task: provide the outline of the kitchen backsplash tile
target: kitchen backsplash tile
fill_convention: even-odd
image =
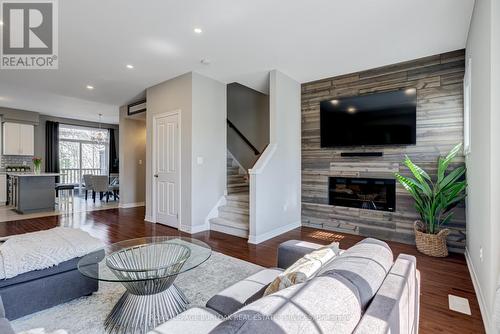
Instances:
[[[4,171],[7,166],[22,166],[25,164],[24,163],[32,169],[33,169],[33,165],[32,158],[31,156],[13,156],[9,155],[7,156],[2,156],[0,160],[0,168]]]

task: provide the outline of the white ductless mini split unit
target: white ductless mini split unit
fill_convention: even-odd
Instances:
[[[146,111],[146,99],[129,104],[127,112],[128,116],[136,115],[147,112]]]

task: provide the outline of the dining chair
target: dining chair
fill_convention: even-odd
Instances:
[[[85,192],[85,200],[87,200],[88,192],[89,191],[93,191],[92,180],[92,174],[84,174],[83,177]]]
[[[92,178],[92,182],[93,192],[92,194],[94,203],[95,201],[96,193],[100,193],[100,200],[102,200],[104,195],[106,195],[106,201],[110,200],[109,199],[109,179],[107,175],[93,175]]]

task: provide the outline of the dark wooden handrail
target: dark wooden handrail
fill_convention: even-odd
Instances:
[[[260,153],[254,145],[246,138],[232,122],[228,119],[227,118],[227,122],[228,126],[232,128],[238,135],[253,151],[255,155],[259,155]]]

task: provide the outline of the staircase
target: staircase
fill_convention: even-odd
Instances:
[[[212,230],[245,238],[248,238],[249,220],[249,186],[247,176],[235,162],[228,153],[227,166],[227,187],[226,204],[218,208],[218,217],[211,219],[210,224]]]

